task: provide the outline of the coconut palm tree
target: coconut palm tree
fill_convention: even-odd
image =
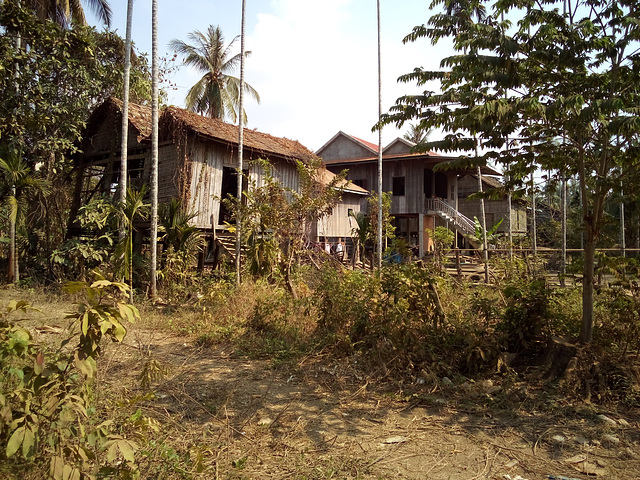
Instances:
[[[176,53],[184,57],[184,64],[193,67],[204,75],[189,91],[186,97],[186,105],[189,110],[206,115],[212,118],[228,119],[235,123],[238,117],[240,90],[241,80],[230,73],[240,66],[241,53],[231,56],[231,50],[238,37],[234,38],[226,47],[220,27],[210,25],[205,33],[198,31],[191,32],[188,37],[192,44],[174,38],[168,45]],[[244,91],[259,102],[259,94],[254,88],[245,82]],[[246,113],[243,108],[242,115],[246,124]],[[247,50],[245,56],[250,55]]]
[[[42,20],[48,19],[53,20],[63,26],[68,27],[74,22],[85,25],[87,24],[86,18],[82,4],[85,3],[102,22],[108,27],[110,26],[112,13],[108,0],[86,0],[84,3],[79,0],[25,0],[24,5],[32,9],[37,16]]]
[[[403,138],[417,145],[426,142],[429,138],[431,132],[422,128],[416,123],[411,123],[407,132],[403,136]]]
[[[114,207],[114,211],[125,225],[125,236],[117,243],[114,255],[114,265],[118,277],[126,278],[130,287],[130,302],[133,303],[133,284],[134,254],[133,250],[134,238],[136,230],[135,225],[138,221],[147,219],[149,215],[149,204],[144,202],[144,198],[147,192],[144,186],[142,190],[127,189],[127,194],[126,203],[123,204],[119,202]]]

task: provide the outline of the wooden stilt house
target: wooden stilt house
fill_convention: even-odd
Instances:
[[[469,241],[475,230],[473,215],[479,216],[475,201],[467,200],[470,190],[477,192],[477,178],[475,188],[469,181],[476,171],[450,169],[439,172],[434,166],[455,159],[431,152],[417,153],[412,151],[413,143],[399,137],[383,149],[383,192],[392,192],[391,214],[394,218],[397,236],[405,238],[421,257],[432,249],[431,232],[438,226],[445,226],[457,232],[456,245],[460,247],[469,246]],[[353,183],[372,192],[377,192],[378,172],[378,146],[340,131],[316,152],[324,161],[329,170],[335,172],[348,169],[347,179]],[[506,198],[489,202],[488,229],[506,215]],[[501,183],[495,178],[500,173],[485,165],[482,169],[483,175],[487,175],[484,186],[494,188]],[[524,213],[521,208],[512,218],[525,226]]]
[[[158,192],[160,204],[178,198],[187,211],[197,213],[191,223],[204,231],[223,231],[231,216],[219,199],[237,195],[238,130],[237,126],[196,114],[180,108],[171,106],[162,110],[159,120]],[[76,161],[77,179],[72,215],[97,195],[115,196],[118,192],[120,176],[120,149],[122,101],[111,98],[97,108],[89,119]],[[259,159],[268,160],[272,167],[272,173],[287,187],[295,190],[299,183],[296,161],[308,162],[318,157],[297,141],[277,137],[245,128],[243,154],[245,174],[261,186],[263,171],[252,162]],[[151,108],[130,104],[129,111],[128,173],[130,185],[137,187],[149,182],[151,147],[150,143],[151,123]],[[331,215],[348,215],[342,210],[359,207],[361,198],[369,192],[358,187],[345,185],[342,204]],[[336,231],[321,232],[333,236],[344,235],[344,223],[328,219],[324,222]],[[326,171],[318,181],[325,181],[334,174]],[[316,236],[323,227],[315,228]]]

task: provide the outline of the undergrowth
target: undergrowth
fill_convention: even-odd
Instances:
[[[240,355],[292,364],[320,353],[325,360],[346,365],[356,361],[369,380],[383,379],[415,384],[417,378],[431,382],[427,387],[442,387],[443,376],[463,384],[499,375],[505,397],[520,390],[532,368],[539,364],[552,337],[562,337],[572,343],[578,335],[581,313],[579,288],[550,288],[542,278],[524,273],[505,275],[491,285],[469,283],[411,264],[383,268],[379,273],[326,267],[314,273],[311,269],[296,277],[297,298],[276,282],[258,279],[245,281],[239,286],[225,275],[193,282],[193,291],[184,296],[182,305],[142,306],[144,321],[153,331],[168,329],[206,349],[222,345]],[[91,285],[77,283],[72,287],[78,308],[71,318],[78,332],[62,345],[38,345],[13,316],[28,309],[26,302],[12,302],[3,314],[0,324],[1,385],[0,406],[1,475],[18,478],[15,472],[34,472],[24,478],[89,479],[107,475],[113,478],[190,478],[210,471],[216,448],[180,441],[164,433],[147,407],[158,398],[153,389],[168,373],[149,349],[139,349],[140,371],[138,388],[114,391],[106,387],[103,380],[117,381],[110,372],[104,380],[98,375],[104,339],[123,340],[127,321],[137,320],[137,311],[118,298],[128,287],[102,279]],[[616,402],[635,406],[639,405],[638,370],[628,359],[636,358],[640,345],[640,290],[635,283],[620,283],[597,291],[597,330],[592,346],[579,349],[573,385],[562,384],[556,391],[600,403]],[[214,411],[220,406],[204,405]]]
[[[316,272],[309,271],[297,277],[298,298],[293,298],[284,287],[262,280],[246,281],[239,287],[229,282],[213,287],[212,292],[224,291],[224,296],[205,292],[178,329],[190,333],[197,333],[199,344],[205,346],[226,342],[231,343],[238,354],[281,361],[292,361],[322,351],[338,358],[358,355],[361,366],[397,379],[413,379],[427,371],[431,378],[487,375],[514,370],[528,371],[541,364],[551,338],[561,337],[570,342],[576,341],[579,333],[581,314],[581,291],[579,287],[550,288],[543,277],[529,272],[536,271],[516,262],[513,267],[489,286],[456,279],[411,263],[383,268],[379,273],[360,270],[339,270],[328,265]],[[602,288],[598,293],[598,326],[593,348],[608,366],[632,352],[637,352],[640,345],[640,330],[637,318],[640,307],[638,290],[619,288]],[[632,385],[633,381],[621,381],[619,372],[596,388]],[[636,394],[624,393],[600,397],[634,399]]]

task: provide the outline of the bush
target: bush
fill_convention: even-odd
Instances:
[[[138,318],[136,308],[118,300],[127,293],[126,285],[101,279],[92,284],[76,283],[69,286],[72,291],[86,293],[86,302],[78,302],[78,311],[68,316],[74,320],[80,335],[78,345],[70,350],[62,348],[72,339],[65,340],[58,349],[53,350],[34,344],[28,331],[9,319],[10,315],[27,311],[30,307],[24,302],[12,301],[0,316],[0,438],[2,465],[13,473],[24,471],[48,471],[48,475],[56,480],[96,478],[97,474],[107,475],[119,472],[125,478],[136,473],[135,452],[138,447],[135,441],[115,432],[113,420],[99,421],[93,401],[92,383],[95,378],[101,338],[105,336],[120,342],[126,333],[124,323]],[[149,426],[153,422],[142,422]]]

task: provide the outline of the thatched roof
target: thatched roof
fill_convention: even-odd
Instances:
[[[181,123],[186,128],[201,136],[232,145],[238,145],[238,126],[227,123],[217,119],[208,118],[181,108],[170,106],[165,109],[160,120],[163,125],[170,121]],[[277,137],[246,128],[243,135],[244,148],[253,150],[259,153],[306,161],[316,158],[315,154],[298,142],[284,138]]]
[[[238,145],[238,127],[220,120],[210,118],[173,106],[168,106],[161,111],[159,120],[160,128],[164,127],[169,131],[178,124],[197,135],[234,146]],[[315,154],[298,142],[284,138],[277,137],[253,130],[244,128],[244,148],[266,156],[275,156],[287,159],[297,159],[303,161],[307,161],[317,158]],[[129,103],[128,111],[129,123],[138,133],[138,141],[150,140],[151,132],[151,107]],[[115,113],[119,116],[122,112],[123,104],[121,100],[111,97],[95,109],[91,116],[89,123],[94,124],[97,119],[106,117],[110,113]]]
[[[348,193],[352,193],[362,195],[369,195],[369,191],[347,180],[344,180],[337,183],[337,187]],[[323,167],[324,168],[319,169],[316,179],[319,183],[325,186],[330,184],[334,179],[337,175]]]
[[[151,136],[151,107],[137,104],[129,102],[128,111],[129,122],[139,133],[141,137],[146,138]],[[105,102],[106,103],[110,102],[117,107],[117,111],[121,114],[123,109],[123,101],[112,97]]]

